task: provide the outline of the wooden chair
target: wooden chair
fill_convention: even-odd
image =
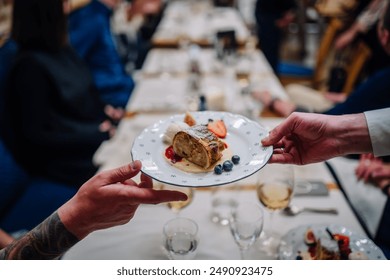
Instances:
[[[343,26],[343,23],[337,18],[331,18],[320,42],[316,60],[316,65],[314,70],[314,74],[311,80],[311,86],[316,89],[320,89],[325,80],[327,76],[328,66],[327,62],[331,59],[332,51],[332,46],[334,42],[336,37],[339,33]]]
[[[337,35],[343,27],[343,23],[337,18],[330,19],[325,31],[323,34],[319,44],[319,48],[317,52],[316,58],[316,62],[313,71],[305,71],[310,73],[308,74],[298,75],[292,74],[280,73],[280,79],[283,85],[293,83],[298,83],[307,85],[316,89],[319,89],[324,82],[326,78],[327,71],[326,67],[330,57],[332,53],[332,45]]]
[[[350,62],[346,68],[347,74],[348,72],[347,78],[342,91],[343,92],[348,94],[352,92],[365,64],[371,56],[371,51],[370,49],[364,42],[360,41],[355,48],[353,53],[350,57]]]
[[[337,35],[340,33],[344,26],[342,21],[337,18],[330,18],[326,29],[319,44],[319,48],[317,54],[315,68],[312,76],[295,78],[287,78],[282,76],[281,80],[284,85],[294,83],[304,84],[316,90],[325,91],[327,88],[327,83],[330,69],[334,60],[335,52],[333,48],[333,44]],[[352,91],[360,75],[365,64],[371,56],[371,50],[364,42],[360,41],[352,48],[353,50],[348,55],[348,61],[346,69],[347,75],[348,73],[342,92],[349,93]]]

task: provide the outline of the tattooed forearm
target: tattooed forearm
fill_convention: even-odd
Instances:
[[[79,241],[76,237],[65,228],[58,215],[57,212],[55,212],[39,225],[20,239],[15,241],[11,244],[2,250],[0,250],[0,259],[54,259],[58,257]]]

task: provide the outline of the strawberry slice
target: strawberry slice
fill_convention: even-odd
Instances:
[[[227,134],[227,130],[225,124],[223,120],[213,120],[208,123],[208,130],[214,133],[217,137],[221,138],[225,138]]]

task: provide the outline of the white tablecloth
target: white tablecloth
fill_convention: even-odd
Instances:
[[[190,50],[178,49],[168,49],[154,48],[149,52],[142,69],[142,74],[147,75],[154,75],[166,72],[178,75],[188,73],[190,66]],[[262,52],[258,51],[254,51],[250,54],[240,55],[236,58],[237,62],[242,62],[241,66],[244,62],[250,70],[253,79],[260,75],[265,76],[272,75],[272,70]],[[198,62],[199,60],[200,72],[204,75],[219,74],[217,73],[227,66],[217,59],[215,50],[211,48],[207,49],[203,48],[198,51],[197,56]],[[240,67],[239,63],[232,67]]]
[[[246,41],[250,35],[249,31],[239,13],[237,9],[231,8],[217,8],[210,6],[209,1],[174,1],[169,4],[164,13],[163,18],[159,24],[155,33],[152,38],[152,42],[156,45],[161,45],[173,43],[178,43],[180,39],[184,37],[192,42],[213,45],[214,36],[217,31],[230,30],[234,30],[236,35],[237,41],[242,43]]]
[[[140,207],[132,221],[125,225],[95,232],[76,245],[65,254],[64,259],[168,259],[162,248],[162,230],[164,223],[175,216],[166,205],[144,206]],[[199,244],[196,259],[240,259],[239,252],[228,227],[215,224],[210,220],[211,208],[211,191],[195,191],[194,201],[187,207],[183,209],[180,215],[192,219],[198,223],[199,229]],[[300,197],[293,198],[293,202],[298,205],[321,207],[337,206],[339,215],[327,215],[304,213],[292,218],[276,213],[273,222],[274,227],[279,234],[285,234],[288,230],[300,225],[315,224],[336,224],[344,226],[359,234],[364,234],[363,230],[346,203],[342,194],[339,190],[332,190],[329,197]],[[238,196],[239,201],[256,200],[255,191],[242,191]],[[257,259],[267,258],[257,249],[258,245],[256,243],[249,253],[250,258]],[[266,215],[264,230],[269,226],[268,216]]]

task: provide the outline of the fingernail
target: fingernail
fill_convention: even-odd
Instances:
[[[138,165],[140,165],[136,162],[138,161],[134,161],[130,163],[131,168],[134,169],[138,169]]]

